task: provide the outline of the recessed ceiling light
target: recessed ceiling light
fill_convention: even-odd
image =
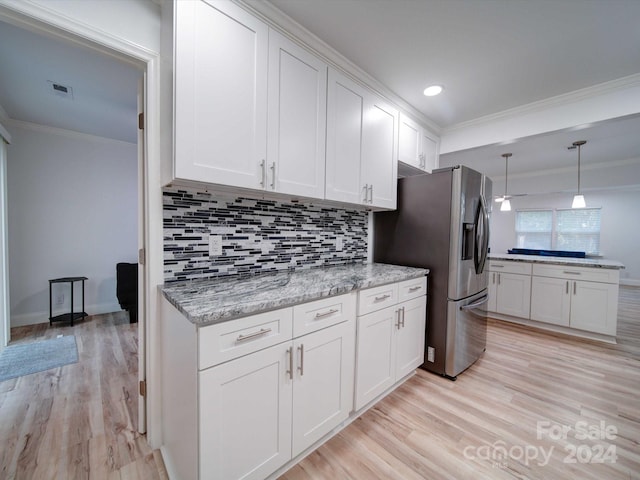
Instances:
[[[443,91],[443,87],[440,85],[432,85],[428,87],[423,92],[425,96],[434,96],[439,94]]]

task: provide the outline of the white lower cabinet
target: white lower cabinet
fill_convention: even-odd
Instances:
[[[258,480],[275,476],[277,471],[323,441],[338,427],[360,414],[355,410],[389,390],[423,362],[426,307],[426,277],[364,290],[363,295],[354,292],[198,328],[186,320],[174,306],[164,299],[161,308],[163,365],[162,370],[163,408],[163,456],[171,478],[213,480]],[[356,326],[360,329],[357,355],[359,366],[356,370]],[[356,319],[356,308],[372,312]],[[355,393],[355,382],[365,394]],[[387,307],[391,298],[394,305]]]
[[[355,409],[360,409],[379,396],[397,382],[421,365],[424,361],[426,314],[426,277],[419,282],[425,282],[417,297],[389,307],[359,316],[357,322],[356,370],[355,393]],[[361,297],[360,307],[364,306],[362,292]]]
[[[530,324],[563,332],[598,339],[616,336],[619,281],[619,270],[611,268],[575,266],[571,264],[533,263],[519,261],[491,260],[489,264],[489,299],[487,311],[507,316],[503,319],[514,321],[518,319],[531,320]]]
[[[531,306],[531,319],[537,321],[559,325],[607,335],[616,335],[617,322],[618,284],[594,282],[568,279],[533,276],[532,281]]]
[[[271,338],[277,338],[284,332],[289,332],[289,340],[206,369],[199,372],[199,451],[201,479],[263,479],[319,440],[348,417],[353,408],[355,329],[355,293],[243,318],[235,327],[233,321],[201,329],[200,349],[231,351],[226,337],[232,336],[247,349],[252,344],[259,348]],[[292,331],[306,332],[292,340]],[[295,328],[286,328],[287,318]],[[202,341],[203,336],[207,341],[206,346]]]

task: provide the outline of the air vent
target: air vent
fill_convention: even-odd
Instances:
[[[73,88],[70,86],[51,81],[47,81],[50,93],[60,97],[69,99],[73,100]]]

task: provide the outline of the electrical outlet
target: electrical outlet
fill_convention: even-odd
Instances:
[[[59,306],[64,304],[64,293],[60,293],[55,295],[55,305],[57,305]]]
[[[339,251],[343,251],[344,245],[343,246],[344,240],[343,242],[343,237],[340,236],[336,238],[336,251],[341,252]]]
[[[427,350],[427,360],[432,363],[435,361],[435,351],[434,347],[429,346]]]
[[[222,235],[209,235],[209,256],[218,256],[222,255]]]

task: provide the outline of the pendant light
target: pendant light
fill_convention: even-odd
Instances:
[[[574,196],[572,204],[572,208],[586,208],[586,203],[584,197],[581,193],[580,188],[580,174],[581,148],[586,142],[584,139],[579,141],[573,142],[572,146],[578,149],[578,190],[576,195]]]
[[[505,160],[505,192],[501,204],[500,211],[511,211],[511,207],[509,198],[507,197],[508,185],[508,160],[512,155],[512,153],[505,153],[501,155]]]

